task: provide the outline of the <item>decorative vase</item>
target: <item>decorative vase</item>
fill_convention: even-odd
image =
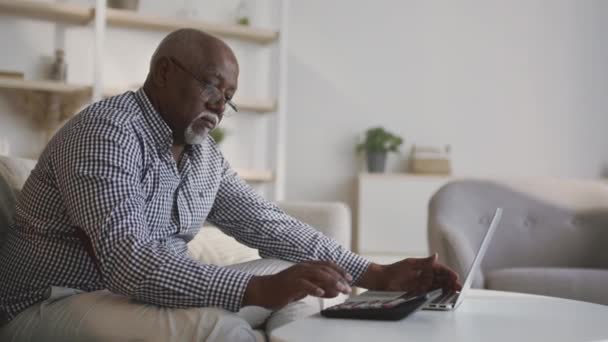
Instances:
[[[55,52],[55,59],[51,67],[49,78],[55,81],[65,82],[67,79],[67,65],[65,62],[65,52],[61,49],[57,49]]]
[[[383,173],[385,170],[387,152],[373,152],[369,151],[366,153],[367,157],[368,171],[372,173]]]

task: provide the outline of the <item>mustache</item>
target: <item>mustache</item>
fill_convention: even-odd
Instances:
[[[222,117],[219,115],[215,113],[209,112],[202,112],[194,119],[191,121],[193,122],[198,120],[202,118],[205,118],[210,120],[213,121],[215,126],[219,125],[219,124],[221,121]]]

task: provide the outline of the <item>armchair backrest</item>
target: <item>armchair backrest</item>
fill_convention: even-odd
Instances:
[[[430,249],[444,257],[442,261],[453,267],[462,275],[467,271],[487,229],[492,215],[496,207],[504,208],[503,218],[498,228],[482,265],[482,270],[510,267],[563,267],[608,268],[608,189],[608,183],[589,180],[545,179],[495,181],[487,180],[463,180],[447,183],[430,200],[428,229]],[[480,285],[481,279],[475,285]]]

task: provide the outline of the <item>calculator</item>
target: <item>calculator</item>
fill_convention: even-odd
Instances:
[[[438,289],[420,295],[414,296],[404,294],[395,298],[359,301],[349,301],[336,305],[332,306],[321,311],[321,315],[325,317],[332,318],[358,319],[375,320],[400,320],[420,309],[426,304],[439,297],[442,293],[442,289]]]

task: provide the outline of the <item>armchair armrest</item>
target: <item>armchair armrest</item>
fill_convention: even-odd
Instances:
[[[287,213],[309,224],[327,236],[334,239],[345,247],[350,247],[351,233],[351,218],[349,209],[345,204],[330,202],[282,202],[277,204]],[[258,259],[259,255],[257,250],[245,246],[239,243],[233,238],[226,235],[216,228],[211,226],[202,228],[195,238],[188,244],[190,254],[193,258],[202,262],[222,266]]]

